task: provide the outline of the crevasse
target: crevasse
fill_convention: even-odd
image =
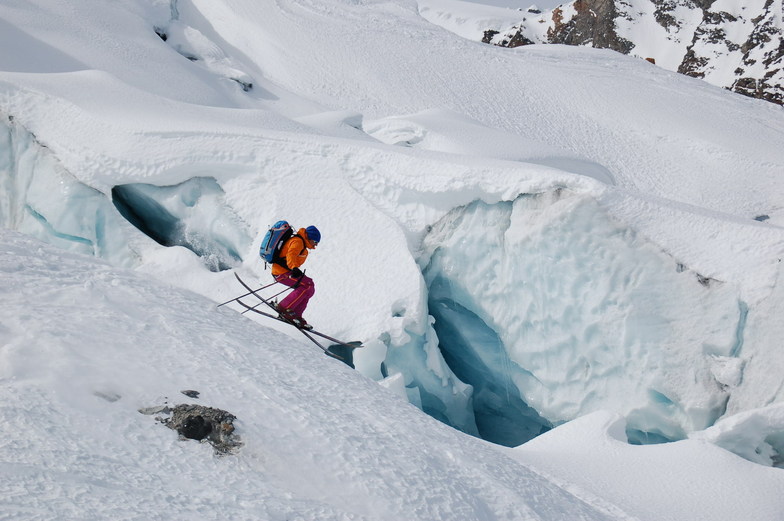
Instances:
[[[195,177],[177,185],[164,187],[138,183],[118,186],[113,189],[111,197],[77,180],[46,147],[37,142],[35,136],[8,115],[0,120],[0,226],[20,231],[67,250],[101,257],[118,266],[134,266],[141,260],[133,245],[140,234],[135,230],[165,246],[182,246],[194,252],[210,270],[217,271],[237,265],[252,242],[245,225],[223,201],[224,192],[213,178]]]
[[[517,445],[556,425],[599,409],[611,409],[628,417],[627,437],[635,444],[682,439],[690,432],[711,426],[724,412],[732,388],[717,381],[712,370],[717,359],[737,356],[743,333],[744,309],[733,286],[715,281],[709,283],[631,230],[611,220],[591,197],[559,190],[545,194],[521,196],[514,201],[489,205],[479,201],[454,210],[435,225],[425,240],[424,273],[429,295],[429,307],[442,356],[456,376],[473,388],[471,403],[480,437],[505,445]]]
[[[731,284],[706,280],[624,226],[611,220],[591,197],[561,190],[491,205],[479,202],[455,209],[433,226],[424,242],[423,272],[431,324],[419,324],[409,332],[410,342],[388,350],[384,368],[403,375],[409,399],[431,415],[462,430],[500,444],[515,446],[558,424],[599,409],[615,410],[627,417],[629,440],[638,443],[673,440],[712,425],[724,412],[733,389],[742,384],[743,363],[732,364],[743,352],[748,310]],[[69,250],[99,256],[116,265],[133,265],[137,260],[130,238],[143,235],[127,222],[162,244],[183,246],[198,254],[210,269],[220,270],[238,263],[251,242],[244,225],[224,203],[222,189],[214,179],[200,176],[169,187],[138,184],[117,186],[110,197],[77,181],[31,133],[6,116],[0,122],[0,225],[26,233]]]

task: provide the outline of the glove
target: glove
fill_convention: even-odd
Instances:
[[[296,278],[299,279],[303,277],[304,275],[304,273],[297,267],[296,267],[291,270],[291,275]]]

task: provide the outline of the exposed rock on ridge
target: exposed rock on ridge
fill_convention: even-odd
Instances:
[[[551,43],[605,48],[646,59],[664,67],[752,97],[784,105],[784,43],[782,25],[782,7],[779,0],[751,0],[741,4],[724,0],[575,0],[544,13],[530,13],[518,24],[505,30],[486,30],[482,42],[511,48],[536,43]]]

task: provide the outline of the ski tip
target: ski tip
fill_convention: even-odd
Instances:
[[[337,347],[350,348],[352,349],[364,347],[361,341],[353,341],[352,342],[338,343],[336,343],[329,346],[332,347],[339,348]]]

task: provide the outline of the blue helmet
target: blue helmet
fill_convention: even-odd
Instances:
[[[315,243],[319,243],[321,238],[320,231],[316,227],[311,225],[306,228],[306,232],[308,239]]]

